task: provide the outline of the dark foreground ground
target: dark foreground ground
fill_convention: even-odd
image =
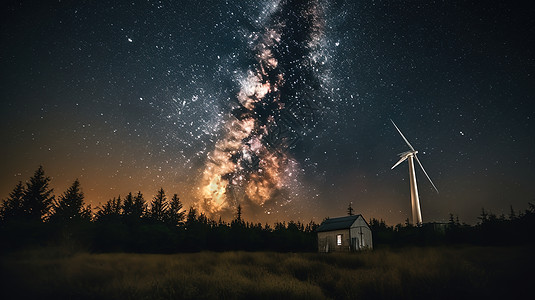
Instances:
[[[109,254],[67,253],[59,249],[44,249],[4,254],[0,260],[0,299],[231,299],[235,298],[258,299],[322,299],[326,298],[347,299],[462,299],[471,298],[512,299],[535,294],[535,249],[527,247],[465,247],[439,247],[384,249],[361,253],[337,254],[250,252],[208,252],[166,255],[113,253]]]

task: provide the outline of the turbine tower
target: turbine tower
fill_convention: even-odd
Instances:
[[[411,194],[411,199],[412,213],[413,223],[416,227],[422,224],[422,219],[419,198],[414,163],[414,157],[424,173],[438,194],[438,190],[425,170],[422,164],[416,155],[419,151],[416,151],[405,137],[401,131],[394,122],[395,121],[391,120],[392,123],[400,134],[408,146],[409,146],[410,150],[399,154],[400,160],[390,169],[393,169],[404,161],[408,159],[409,169],[409,174]]]

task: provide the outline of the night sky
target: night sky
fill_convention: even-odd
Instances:
[[[231,218],[237,204],[243,205],[245,220],[266,222],[295,220],[320,222],[324,218],[345,215],[348,202],[367,219],[374,217],[393,225],[411,217],[407,163],[390,170],[401,152],[409,150],[389,119],[393,119],[419,153],[419,157],[440,193],[436,192],[419,169],[417,173],[423,221],[446,221],[451,212],[467,223],[475,223],[482,207],[496,214],[508,214],[510,204],[519,211],[535,200],[535,42],[535,8],[510,1],[308,1],[289,0],[220,1],[66,1],[4,1],[0,10],[0,95],[1,99],[0,198],[5,199],[18,181],[26,181],[41,164],[58,196],[78,177],[87,200],[94,208],[113,197],[141,190],[149,201],[161,186],[169,194],[178,193],[186,207],[193,205],[213,217]]]

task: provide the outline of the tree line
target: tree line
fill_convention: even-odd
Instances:
[[[511,205],[508,217],[503,214],[497,215],[487,211],[483,208],[478,219],[478,223],[473,226],[459,221],[459,218],[450,213],[448,223],[425,223],[421,226],[415,227],[406,220],[405,224],[398,224],[394,226],[388,226],[384,221],[373,218],[370,221],[370,226],[372,230],[375,245],[401,246],[412,245],[430,245],[463,244],[488,245],[499,246],[522,245],[528,244],[533,245],[535,241],[532,237],[535,227],[535,205],[528,202],[528,208],[523,211],[515,211]]]
[[[4,250],[33,246],[58,245],[97,252],[117,251],[163,253],[209,250],[217,251],[236,250],[255,251],[259,250],[280,251],[315,251],[317,245],[315,230],[318,225],[313,222],[306,224],[292,221],[275,223],[273,227],[267,224],[247,222],[242,219],[241,205],[237,208],[236,217],[229,223],[220,219],[216,221],[199,212],[193,206],[186,210],[176,193],[169,199],[162,187],[148,203],[141,192],[111,199],[96,209],[95,213],[90,205],[86,203],[79,181],[75,180],[65,192],[56,198],[50,185],[50,179],[40,166],[26,183],[19,182],[0,206],[0,238],[5,244]]]
[[[43,169],[39,167],[26,183],[19,182],[0,206],[0,239],[3,245],[0,251],[7,251],[30,246],[60,245],[77,250],[86,250],[96,252],[122,251],[129,252],[167,253],[209,250],[216,251],[238,250],[255,251],[317,251],[317,225],[312,221],[306,225],[298,221],[278,222],[273,225],[247,222],[243,219],[241,206],[238,206],[235,217],[231,222],[213,220],[193,207],[186,210],[176,193],[169,199],[162,187],[151,200],[147,201],[141,192],[111,199],[95,209],[86,203],[79,181],[75,180],[67,190],[56,198]],[[382,220],[372,218],[369,222],[373,235],[374,247],[395,246],[461,244],[498,245],[529,244],[535,243],[530,237],[535,229],[535,204],[529,203],[528,210],[516,212],[511,206],[509,216],[492,214],[483,209],[475,227],[462,222],[451,213],[449,223],[425,223],[421,226],[414,226],[407,221],[390,227]],[[346,214],[353,215],[354,210],[349,203]]]

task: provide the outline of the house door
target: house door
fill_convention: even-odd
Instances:
[[[358,238],[352,238],[351,243],[353,250],[359,250]]]
[[[334,244],[334,238],[331,236],[329,236],[325,238],[325,252],[329,252],[334,250],[335,249]]]

